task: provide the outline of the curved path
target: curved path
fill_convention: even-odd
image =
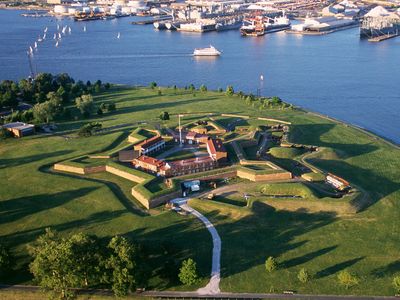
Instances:
[[[193,215],[202,221],[212,236],[213,244],[212,259],[212,263],[211,278],[208,284],[204,287],[197,290],[198,295],[214,295],[220,293],[219,285],[220,281],[220,268],[221,246],[221,240],[219,235],[217,231],[211,222],[204,216],[199,212],[191,207],[187,203],[188,199],[176,199],[171,202],[178,204],[183,210],[184,210]]]

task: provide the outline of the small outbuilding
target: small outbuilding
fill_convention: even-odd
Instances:
[[[33,124],[29,124],[21,122],[12,122],[14,123],[9,123],[2,126],[4,128],[8,131],[12,133],[14,136],[19,138],[24,136],[31,135],[35,133],[35,127]]]

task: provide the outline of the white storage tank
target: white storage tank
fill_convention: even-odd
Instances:
[[[131,14],[131,8],[126,6],[124,7],[122,7],[121,11],[123,14],[127,14],[127,15]]]
[[[144,2],[145,1],[137,0],[131,0],[128,2],[128,6],[136,8],[144,7],[146,6]]]
[[[55,5],[54,8],[54,13],[59,14],[64,14],[68,13],[68,7],[63,5]]]
[[[82,10],[84,13],[90,13],[91,9],[90,11],[90,7],[83,7]]]

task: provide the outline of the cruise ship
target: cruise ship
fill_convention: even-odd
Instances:
[[[221,54],[221,52],[211,45],[207,48],[196,48],[193,53],[193,56],[220,56]]]

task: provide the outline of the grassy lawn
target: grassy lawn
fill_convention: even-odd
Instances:
[[[192,151],[186,150],[182,150],[175,152],[170,155],[166,157],[165,156],[165,160],[173,161],[176,160],[180,160],[192,158],[195,158],[196,156]]]
[[[224,93],[212,92],[197,94],[181,90],[162,89],[162,96],[158,95],[156,90],[125,88],[120,87],[94,97],[97,103],[116,102],[116,112],[93,117],[88,120],[74,120],[60,123],[58,128],[62,134],[72,134],[85,123],[94,121],[103,123],[104,132],[91,137],[66,139],[61,136],[34,136],[21,139],[10,139],[0,142],[0,177],[5,179],[0,188],[0,239],[7,244],[18,259],[12,274],[0,279],[4,283],[31,283],[32,278],[25,267],[28,262],[27,247],[49,226],[65,234],[81,231],[107,237],[117,234],[125,235],[145,245],[148,253],[147,263],[154,269],[150,282],[150,288],[188,290],[197,288],[181,286],[176,279],[162,273],[166,255],[179,262],[188,257],[196,259],[202,281],[198,285],[206,284],[210,272],[212,242],[209,233],[199,221],[190,216],[184,217],[160,208],[145,214],[130,193],[128,184],[108,174],[94,175],[85,178],[62,173],[53,173],[50,168],[55,162],[85,156],[90,153],[111,151],[120,146],[128,136],[140,123],[150,129],[178,126],[178,113],[193,114],[182,117],[182,123],[197,120],[206,113],[230,113],[280,119],[292,122],[290,138],[291,143],[315,145],[322,150],[307,157],[307,161],[324,170],[337,174],[368,193],[369,197],[362,199],[365,207],[359,214],[344,216],[323,212],[291,211],[276,209],[261,201],[254,202],[251,208],[214,201],[197,202],[193,204],[214,223],[222,239],[222,276],[221,287],[223,291],[266,292],[290,289],[306,293],[364,294],[392,295],[394,291],[391,285],[393,276],[400,272],[399,248],[400,244],[400,150],[358,130],[299,110],[260,110],[256,107],[248,106],[238,97],[226,97]],[[347,290],[336,283],[337,272],[347,268],[361,276],[360,284]],[[276,256],[280,267],[276,272],[266,274],[264,266],[265,257]],[[306,284],[299,283],[296,276],[302,266],[314,274],[314,279]],[[161,121],[158,117],[163,110],[170,112],[170,121]],[[154,182],[151,189],[161,190],[163,182]],[[245,120],[251,125],[262,125],[261,121]]]

